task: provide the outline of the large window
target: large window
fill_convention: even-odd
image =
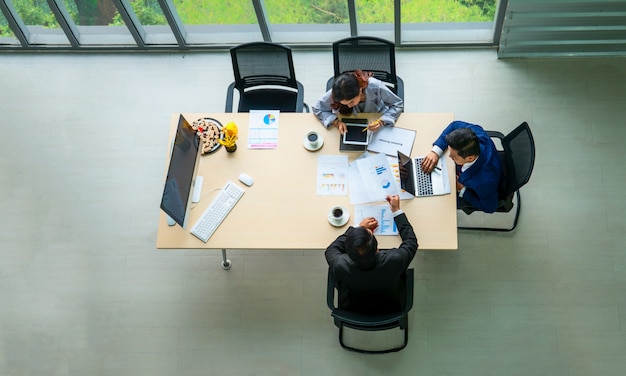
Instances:
[[[447,43],[457,44],[468,43],[480,43],[487,44],[494,41],[494,24],[498,4],[498,0],[464,0],[450,1],[428,0],[407,0],[402,2],[401,20],[402,34],[402,43],[406,44],[417,43],[425,44],[434,43],[440,44]]]
[[[263,40],[292,45],[327,45],[336,40],[354,35],[372,35],[394,41],[397,46],[432,44],[488,44],[494,42],[494,24],[499,0],[231,0],[0,0],[0,48],[97,48],[101,47],[114,48],[221,48],[246,42]]]
[[[193,45],[214,45],[221,46],[225,44],[237,44],[263,40],[252,1],[248,0],[232,0],[228,1],[222,0],[173,0],[175,8],[186,29],[186,42]]]

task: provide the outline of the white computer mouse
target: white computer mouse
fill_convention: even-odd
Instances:
[[[245,173],[241,173],[238,178],[239,180],[240,181],[247,186],[252,186],[254,183],[254,179],[249,175]]]

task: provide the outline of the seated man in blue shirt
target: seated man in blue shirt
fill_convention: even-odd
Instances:
[[[348,228],[346,232],[338,237],[325,251],[325,256],[330,268],[330,272],[334,275],[338,292],[338,308],[353,312],[373,314],[380,314],[398,312],[406,306],[406,288],[405,273],[417,251],[418,243],[412,227],[399,205],[399,196],[387,196],[397,228],[402,239],[400,247],[387,250],[379,250],[376,238],[373,234],[378,225],[377,219],[371,217],[365,218],[358,226]]]
[[[436,165],[443,152],[448,148],[450,157],[457,166],[457,176],[456,189],[459,197],[457,206],[467,213],[471,213],[472,209],[467,206],[489,213],[495,212],[498,207],[499,199],[499,193],[504,183],[504,178],[501,160],[493,142],[481,126],[460,121],[454,121],[443,131],[439,138],[435,141],[431,150],[425,157],[422,163],[422,170],[427,173],[431,172]]]

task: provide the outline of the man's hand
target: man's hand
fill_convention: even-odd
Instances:
[[[430,151],[424,158],[421,167],[423,172],[426,173],[431,173],[436,166],[439,160],[439,156],[433,151]]]
[[[332,124],[337,127],[340,134],[343,135],[347,130],[346,124],[338,119],[335,119]]]
[[[373,232],[378,226],[378,221],[373,217],[367,217],[362,220],[359,225],[360,227],[364,227],[368,229]]]
[[[458,193],[459,192],[464,188],[464,185],[459,182],[457,177],[456,185],[456,189]]]
[[[390,196],[392,195],[387,195],[386,198],[386,200],[389,204],[392,211],[393,212],[395,212],[400,209],[400,202],[399,197],[398,195]]]

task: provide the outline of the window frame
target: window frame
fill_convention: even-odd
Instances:
[[[0,8],[19,44],[0,44],[0,50],[47,50],[51,51],[66,50],[117,50],[126,51],[171,50],[211,50],[228,48],[251,40],[233,41],[226,43],[205,42],[194,37],[202,34],[220,36],[210,24],[204,29],[198,25],[187,27],[180,19],[172,0],[157,0],[169,27],[175,38],[175,42],[147,42],[153,34],[142,25],[134,11],[129,0],[111,0],[119,13],[135,44],[115,42],[115,25],[108,29],[105,25],[89,36],[90,44],[85,39],[85,33],[81,34],[81,29],[88,26],[76,26],[62,0],[46,0],[69,43],[61,46],[50,37],[43,34],[35,35],[23,21],[15,9],[11,0],[0,0]],[[410,34],[403,32],[401,0],[393,0],[394,21],[392,25],[386,24],[366,25],[358,23],[356,0],[346,0],[349,19],[349,24],[325,25],[274,25],[269,22],[264,0],[250,0],[255,12],[260,39],[264,41],[284,44],[293,47],[327,47],[335,40],[363,34],[383,37],[394,41],[397,47],[423,47],[498,46],[508,0],[499,0],[491,37],[478,40],[463,39],[468,33],[468,29],[458,30],[459,39],[426,41],[403,41],[403,36]],[[257,29],[248,25],[223,25],[226,31],[223,35],[233,35],[232,31],[239,32],[243,35],[254,35]],[[452,33],[459,25],[444,23],[436,23],[437,27]],[[433,29],[431,24],[404,24],[420,32],[420,27]],[[317,34],[318,40],[310,39]]]

